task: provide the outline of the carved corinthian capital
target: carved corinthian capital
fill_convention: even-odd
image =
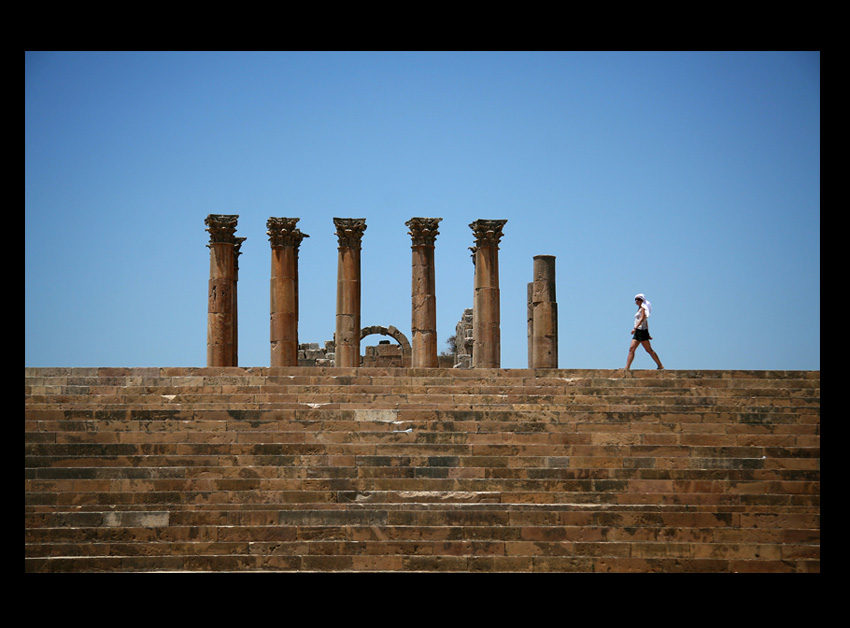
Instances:
[[[409,229],[409,233],[412,239],[412,246],[424,245],[429,246],[434,246],[436,237],[439,233],[438,228],[440,222],[443,218],[431,218],[415,217],[404,223]]]
[[[238,271],[238,258],[241,254],[241,249],[242,243],[248,238],[244,237],[234,237],[234,263]]]
[[[343,218],[333,218],[340,247],[347,247],[359,249],[361,245],[361,241],[363,233],[366,229],[365,219]]]
[[[477,220],[469,225],[473,232],[475,239],[476,248],[483,246],[492,246],[497,247],[502,236],[502,229],[507,220]]]
[[[272,247],[279,246],[293,246],[297,249],[304,237],[310,237],[296,228],[296,223],[301,219],[297,218],[278,218],[272,217],[267,220],[267,233]]]
[[[206,231],[210,233],[210,243],[229,243],[236,244],[235,234],[238,215],[223,215],[209,214],[205,220],[207,227]]]

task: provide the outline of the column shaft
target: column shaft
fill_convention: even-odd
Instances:
[[[434,258],[435,244],[440,218],[413,218],[404,224],[409,227],[412,240],[412,286],[411,290],[412,300],[412,355],[411,366],[415,368],[436,368],[438,364],[437,349],[435,275]]]
[[[533,361],[532,368],[558,368],[558,358],[557,308],[555,286],[555,257],[548,255],[534,256],[531,302],[532,308],[532,352]]]
[[[210,234],[210,274],[208,291],[207,366],[236,366],[236,340],[237,336],[236,321],[236,245],[245,239],[234,237],[238,215],[211,215],[206,218],[207,230]]]
[[[473,368],[500,368],[500,300],[498,254],[498,244],[502,236],[502,229],[507,220],[477,220],[469,225],[475,236],[474,258],[475,268],[473,312]]]
[[[361,323],[360,318],[361,296],[360,276],[361,272],[360,256],[362,235],[366,228],[365,219],[353,219],[333,218],[339,243],[338,252],[337,297],[335,343],[335,365],[341,367],[359,367],[360,359],[359,351]]]
[[[299,308],[298,277],[298,250],[301,240],[308,236],[295,228],[298,218],[269,218],[267,222],[268,233],[271,244],[270,317],[270,366],[298,366],[298,330]]]
[[[526,321],[528,344],[528,368],[534,368],[534,306],[530,303],[534,288],[534,283],[530,283],[526,288],[526,306],[525,310],[526,316]]]
[[[233,350],[232,365],[237,366],[239,362],[238,357],[238,278],[239,265],[238,261],[242,244],[246,238],[244,237],[239,237],[234,239],[234,273],[233,282],[232,311],[233,343]]]

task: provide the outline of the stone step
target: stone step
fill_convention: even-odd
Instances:
[[[325,419],[382,422],[386,423],[417,420],[525,420],[544,418],[550,422],[562,420],[566,422],[594,419],[631,421],[645,417],[650,420],[687,421],[688,415],[726,422],[733,413],[741,421],[756,420],[759,415],[771,414],[799,417],[801,421],[816,421],[819,414],[818,401],[801,406],[755,404],[726,406],[709,404],[661,405],[649,402],[616,405],[590,405],[538,403],[532,404],[437,404],[417,406],[394,402],[384,403],[371,401],[355,404],[305,403],[281,404],[275,407],[226,400],[222,403],[165,404],[158,406],[139,404],[121,404],[112,406],[91,400],[87,403],[63,404],[48,403],[44,404],[26,403],[25,417],[42,419],[93,418],[123,421],[136,417],[145,421],[168,419],[185,421],[199,419],[221,420],[228,418],[235,420],[310,420]]]
[[[175,526],[219,526],[226,529],[232,526],[273,525],[306,525],[319,527],[349,525],[495,526],[524,524],[547,525],[603,525],[689,527],[697,524],[684,522],[703,521],[703,525],[723,525],[735,527],[745,523],[747,527],[784,530],[810,529],[819,524],[819,511],[813,506],[788,507],[786,512],[779,520],[770,504],[753,506],[706,504],[702,505],[568,502],[539,504],[517,502],[502,504],[458,500],[454,502],[385,502],[378,504],[344,502],[266,504],[262,503],[194,504],[171,510],[157,509],[145,504],[130,505],[120,509],[95,504],[76,506],[69,510],[58,508],[35,510],[26,514],[27,523],[45,528],[93,528],[114,529],[138,526],[162,530]],[[33,529],[27,534],[40,534]],[[772,521],[776,526],[763,525]]]
[[[376,478],[433,478],[567,480],[602,480],[607,479],[664,480],[681,481],[704,480],[738,482],[802,481],[809,482],[819,481],[819,469],[813,464],[810,469],[792,468],[732,468],[728,466],[711,468],[659,467],[636,464],[631,466],[582,468],[563,465],[564,460],[540,459],[540,463],[562,462],[556,466],[485,466],[477,467],[421,466],[394,464],[392,459],[380,460],[386,464],[379,466],[369,466],[359,459],[359,464],[346,466],[326,466],[320,463],[328,461],[317,456],[298,465],[252,465],[249,472],[240,466],[215,466],[205,462],[187,466],[176,464],[165,466],[79,466],[79,462],[66,459],[55,464],[38,465],[44,460],[25,468],[25,480],[30,481],[34,492],[40,487],[54,488],[56,480],[74,480],[74,490],[85,487],[89,481],[100,482],[122,480],[166,480],[223,479],[232,478],[259,481],[268,479],[274,481],[290,479],[305,480],[371,479]]]
[[[30,461],[25,473],[27,505],[61,504],[132,503],[195,504],[228,499],[288,503],[292,501],[342,503],[384,496],[388,499],[425,500],[425,496],[465,499],[484,496],[489,500],[509,501],[524,493],[528,501],[555,501],[574,499],[577,492],[602,497],[612,494],[623,500],[626,495],[637,494],[652,502],[670,498],[683,501],[697,494],[700,501],[752,502],[760,497],[776,503],[811,503],[819,498],[819,471],[816,464],[788,469],[780,465],[747,464],[743,459],[680,457],[678,465],[661,468],[631,463],[627,458],[611,465],[610,458],[588,457],[580,459],[528,457],[513,463],[514,457],[478,456],[462,457],[424,456],[418,459],[401,456],[363,456],[352,460],[349,466],[319,466],[331,458],[316,457],[278,468],[271,459],[221,467],[219,458],[179,459],[158,456],[129,466],[75,466],[72,459]],[[80,460],[90,464],[91,456]],[[411,493],[402,497],[391,493]]]
[[[436,479],[424,475],[410,478],[384,478],[348,481],[256,482],[240,479],[197,481],[164,480],[76,481],[66,488],[55,481],[28,481],[25,508],[37,512],[40,507],[79,507],[105,505],[159,505],[170,509],[191,508],[203,504],[246,503],[251,504],[350,504],[457,502],[520,503],[606,503],[762,505],[776,508],[819,507],[819,485],[817,479],[801,477],[777,480],[744,478],[727,480],[709,479],[612,478],[590,479]]]
[[[818,573],[817,560],[785,559],[780,548],[770,553],[753,544],[735,545],[728,553],[747,551],[747,556],[728,558],[714,558],[718,550],[710,546],[702,552],[711,554],[706,558],[693,558],[688,546],[680,552],[688,556],[676,556],[669,543],[662,542],[643,551],[646,557],[628,555],[631,551],[630,546],[623,547],[617,555],[599,554],[598,545],[590,546],[579,556],[574,550],[537,545],[537,556],[482,555],[480,551],[474,555],[407,555],[396,553],[389,555],[362,554],[343,556],[311,554],[305,555],[278,555],[259,548],[252,548],[257,554],[228,552],[220,554],[152,556],[72,557],[26,558],[26,570],[31,573],[106,572],[210,572],[375,573],[398,572],[421,573],[451,572],[464,573],[759,573]]]
[[[300,382],[286,379],[275,381],[271,378],[230,378],[226,381],[218,381],[214,378],[151,378],[141,381],[94,376],[86,377],[59,377],[31,376],[25,378],[25,388],[32,393],[61,393],[69,395],[90,394],[109,394],[115,391],[134,393],[184,391],[208,393],[278,392],[355,392],[361,394],[403,392],[420,392],[438,394],[449,394],[461,391],[477,394],[496,394],[514,392],[532,395],[555,391],[564,394],[584,393],[589,394],[668,394],[686,390],[694,394],[731,395],[753,392],[760,394],[779,394],[788,390],[819,390],[819,381],[806,378],[705,379],[701,377],[657,380],[628,378],[592,379],[547,378],[507,379],[500,381],[471,381],[460,378],[437,382],[421,381],[367,381],[348,383],[308,378],[315,381]]]
[[[420,456],[389,456],[383,455],[365,456],[349,461],[337,456],[325,454],[308,457],[284,456],[211,456],[205,458],[155,455],[144,460],[133,460],[86,457],[40,458],[29,462],[24,478],[34,480],[82,480],[93,464],[102,469],[131,469],[126,475],[132,479],[134,470],[141,468],[191,468],[198,472],[210,469],[217,473],[219,468],[305,467],[318,474],[314,469],[332,468],[340,475],[347,469],[351,472],[365,468],[404,468],[423,476],[437,476],[443,472],[438,470],[451,467],[455,476],[477,477],[482,475],[481,469],[486,469],[492,475],[505,469],[597,469],[614,470],[626,477],[631,469],[648,469],[656,472],[645,474],[659,479],[665,471],[756,471],[782,473],[793,479],[794,473],[819,472],[819,462],[813,453],[806,452],[806,458],[800,459],[792,455],[770,457],[765,456],[745,457],[722,456],[711,450],[696,453],[650,457],[626,456],[620,454],[598,455],[518,456],[445,456],[434,454],[424,454]]]
[[[622,397],[599,399],[556,398],[536,399],[523,395],[495,399],[490,397],[456,395],[450,401],[437,396],[383,395],[342,397],[322,395],[298,396],[292,399],[287,396],[222,395],[219,399],[209,396],[200,396],[196,399],[166,400],[156,397],[133,399],[101,397],[86,399],[73,399],[65,397],[33,397],[27,405],[27,410],[66,409],[122,410],[143,409],[170,411],[189,407],[195,411],[223,409],[240,411],[329,409],[350,410],[366,409],[403,410],[411,411],[426,409],[460,412],[485,408],[496,411],[533,413],[547,408],[573,412],[641,412],[645,413],[706,411],[710,409],[716,412],[756,412],[767,409],[777,411],[796,412],[819,409],[819,397],[783,398],[706,398],[702,399],[673,397],[666,399],[655,397],[644,399]]]
[[[220,511],[173,513],[149,511],[125,511],[57,512],[35,523],[26,531],[26,541],[36,548],[29,555],[50,556],[48,543],[71,544],[88,540],[95,544],[113,541],[122,543],[145,542],[233,540],[240,539],[253,541],[326,539],[352,541],[473,539],[494,541],[527,539],[552,540],[628,539],[641,540],[673,539],[718,542],[739,542],[743,541],[813,543],[819,535],[804,532],[819,526],[819,514],[802,509],[785,517],[780,528],[762,525],[770,514],[727,511],[706,512],[639,508],[628,510],[628,505],[569,504],[555,510],[550,506],[519,510],[479,510],[474,513],[443,509],[366,511],[276,510]],[[73,552],[65,546],[52,554],[85,554],[88,548],[80,547]]]
[[[136,393],[185,391],[195,393],[215,394],[219,393],[354,392],[359,394],[404,392],[413,393],[451,394],[460,391],[480,395],[516,392],[529,395],[558,393],[565,394],[662,394],[676,393],[686,390],[692,394],[737,395],[753,392],[759,394],[778,394],[790,390],[819,391],[819,380],[810,378],[770,378],[708,379],[698,376],[673,379],[638,379],[629,377],[599,378],[536,378],[470,381],[462,378],[447,378],[443,381],[383,379],[379,380],[343,381],[315,377],[292,379],[249,377],[213,378],[204,377],[186,378],[177,377],[123,378],[100,377],[96,375],[81,377],[31,375],[25,378],[25,389],[32,394],[64,394],[68,395],[109,394],[116,392]]]
[[[781,457],[810,457],[819,454],[819,448],[813,442],[811,447],[789,442],[783,445],[772,445],[770,441],[747,444],[733,444],[717,434],[680,434],[666,443],[644,443],[638,438],[573,438],[571,434],[546,442],[519,442],[515,439],[505,442],[489,442],[480,439],[464,442],[459,438],[447,440],[424,438],[417,442],[415,434],[404,434],[410,438],[379,438],[362,440],[343,431],[340,439],[308,442],[275,442],[271,438],[224,439],[220,442],[211,441],[187,442],[179,432],[173,438],[147,439],[122,438],[119,442],[89,442],[84,432],[70,442],[33,442],[25,444],[25,456],[34,459],[43,456],[52,458],[75,457],[126,457],[161,456],[165,457],[220,456],[232,457],[331,455],[366,456],[425,456],[427,460],[437,456],[484,457],[488,456],[533,457],[546,457],[562,455],[591,456],[625,456],[677,457],[682,455],[699,458],[712,457],[754,459]],[[554,437],[558,433],[546,433]]]
[[[781,425],[790,429],[775,432],[750,430],[730,431],[679,431],[627,430],[593,431],[593,424],[579,431],[500,432],[497,425],[468,439],[454,432],[415,432],[359,434],[346,431],[333,433],[319,432],[324,438],[269,431],[218,431],[182,433],[176,430],[139,431],[69,432],[42,431],[25,433],[25,454],[34,462],[42,458],[51,461],[107,455],[121,458],[157,455],[174,459],[180,456],[223,456],[229,460],[265,457],[277,465],[283,457],[308,461],[319,455],[370,456],[501,456],[527,457],[600,456],[675,458],[683,456],[754,459],[795,458],[819,458],[818,435],[804,426]]]
[[[424,412],[364,409],[351,411],[328,409],[306,413],[295,418],[287,411],[228,411],[216,415],[214,411],[183,412],[113,411],[26,411],[25,438],[27,443],[72,441],[84,443],[109,442],[132,443],[134,436],[166,443],[202,438],[205,443],[250,443],[254,442],[328,445],[332,443],[363,443],[384,444],[404,443],[515,444],[645,444],[682,443],[698,446],[700,438],[712,438],[712,443],[729,445],[756,438],[761,446],[817,444],[819,433],[819,412],[661,412],[647,411],[586,413],[544,408],[536,412],[502,411],[428,411]]]
[[[505,527],[499,539],[479,538],[466,527],[454,533],[450,526],[418,526],[423,531],[413,540],[406,529],[384,528],[376,534],[374,530],[359,525],[352,540],[326,540],[340,535],[333,528],[321,530],[312,535],[290,527],[245,528],[224,532],[219,528],[207,532],[208,540],[195,529],[189,539],[137,542],[112,539],[85,544],[56,542],[53,547],[31,546],[27,558],[76,556],[113,558],[143,555],[168,557],[175,555],[240,555],[289,556],[330,555],[354,557],[363,555],[420,556],[536,556],[540,554],[570,556],[650,557],[660,551],[660,556],[684,558],[722,558],[776,560],[791,559],[775,535],[716,535],[712,529],[686,529],[675,540],[656,529],[634,530],[629,537],[623,530],[573,530],[556,527]],[[713,537],[731,537],[724,542]],[[741,536],[742,541],[733,540],[735,536]]]
[[[34,393],[41,393],[42,389],[69,394],[107,393],[117,389],[141,392],[151,389],[197,391],[206,393],[225,392],[278,392],[289,390],[355,391],[361,394],[419,390],[438,394],[455,392],[459,387],[476,394],[496,394],[513,391],[531,394],[554,390],[566,393],[579,390],[597,394],[616,389],[656,393],[683,388],[711,391],[715,394],[747,390],[808,389],[819,390],[819,376],[813,376],[811,372],[761,372],[657,371],[644,376],[624,376],[619,372],[561,371],[555,376],[526,371],[471,371],[434,369],[439,375],[412,376],[413,369],[396,369],[393,374],[375,374],[383,369],[358,369],[355,375],[334,375],[334,369],[306,368],[292,370],[293,375],[269,375],[270,369],[239,369],[234,367],[229,375],[217,374],[220,369],[126,369],[124,376],[112,373],[121,369],[27,369],[25,384]]]
[[[165,382],[181,386],[225,385],[240,386],[311,384],[316,385],[379,385],[406,386],[410,385],[453,386],[458,383],[465,386],[484,385],[540,385],[585,386],[595,384],[608,386],[651,387],[677,386],[676,381],[697,382],[702,386],[721,387],[738,387],[752,384],[775,387],[777,381],[819,383],[820,371],[763,371],[657,370],[633,371],[627,374],[619,370],[564,369],[558,370],[501,369],[416,369],[305,367],[280,368],[246,367],[60,368],[25,367],[25,382],[55,381],[68,384],[149,385]]]
[[[263,405],[289,403],[301,403],[344,404],[385,399],[389,402],[412,405],[463,404],[497,404],[548,403],[562,405],[575,404],[582,405],[652,403],[659,405],[677,404],[722,404],[755,405],[760,404],[784,406],[816,404],[820,394],[817,389],[752,389],[718,392],[714,389],[666,389],[661,393],[646,390],[612,389],[598,392],[581,390],[567,391],[553,389],[531,392],[518,389],[494,391],[474,391],[460,387],[452,391],[435,391],[423,389],[364,390],[310,387],[306,389],[290,388],[274,390],[217,391],[200,389],[196,391],[177,387],[146,387],[142,389],[119,388],[93,391],[86,387],[81,388],[58,386],[51,391],[46,387],[34,387],[28,397],[30,404],[73,404],[96,402],[104,406],[141,403],[165,407],[193,403],[235,403]]]

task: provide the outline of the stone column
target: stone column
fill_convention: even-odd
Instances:
[[[361,324],[360,320],[361,292],[360,276],[361,272],[360,256],[361,252],[361,239],[366,228],[365,219],[333,218],[338,239],[338,267],[335,345],[335,367],[359,367],[360,356],[359,352]]]
[[[270,318],[270,363],[271,367],[298,366],[298,322],[299,310],[298,277],[298,251],[302,239],[308,236],[295,227],[300,218],[272,218],[267,219],[267,231],[271,245]]]
[[[234,243],[234,268],[233,291],[232,305],[233,327],[233,355],[232,364],[238,367],[238,306],[238,272],[239,268],[238,259],[241,254],[241,245],[247,239],[244,237],[236,237]]]
[[[439,234],[438,227],[442,218],[413,218],[404,224],[409,228],[412,241],[412,355],[411,366],[415,368],[434,368],[438,367],[437,346],[437,334],[434,253],[436,236]]]
[[[526,288],[526,302],[525,307],[527,335],[528,339],[528,368],[533,369],[534,367],[534,310],[531,304],[531,299],[535,285],[531,282]]]
[[[500,368],[500,300],[498,258],[499,242],[502,236],[502,229],[507,220],[477,220],[469,225],[475,235],[475,246],[472,250],[475,267],[473,313],[473,368]]]
[[[531,340],[532,368],[558,368],[558,349],[557,310],[555,282],[555,256],[547,255],[541,255],[533,257],[533,283],[531,284],[532,328]]]
[[[220,215],[210,214],[205,220],[210,237],[210,275],[208,292],[207,366],[236,366],[236,340],[238,333],[236,327],[236,245],[245,240],[234,236],[238,215]]]

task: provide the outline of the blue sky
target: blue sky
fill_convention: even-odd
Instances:
[[[653,302],[652,344],[669,369],[820,369],[820,66],[817,52],[246,52],[26,52],[25,65],[25,366],[205,366],[208,253],[204,219],[210,213],[239,214],[237,236],[246,237],[240,258],[239,307],[240,366],[268,366],[270,247],[265,226],[268,216],[300,217],[299,228],[310,236],[300,247],[301,341],[325,343],[334,333],[337,249],[332,217],[367,218],[362,254],[362,325],[394,325],[410,337],[411,244],[404,222],[415,216],[443,217],[435,251],[440,348],[473,298],[472,232],[467,225],[477,219],[507,219],[500,249],[502,368],[527,368],[526,293],[535,254],[556,255],[560,368],[621,368],[625,361],[638,291]],[[655,367],[640,349],[632,368]]]

